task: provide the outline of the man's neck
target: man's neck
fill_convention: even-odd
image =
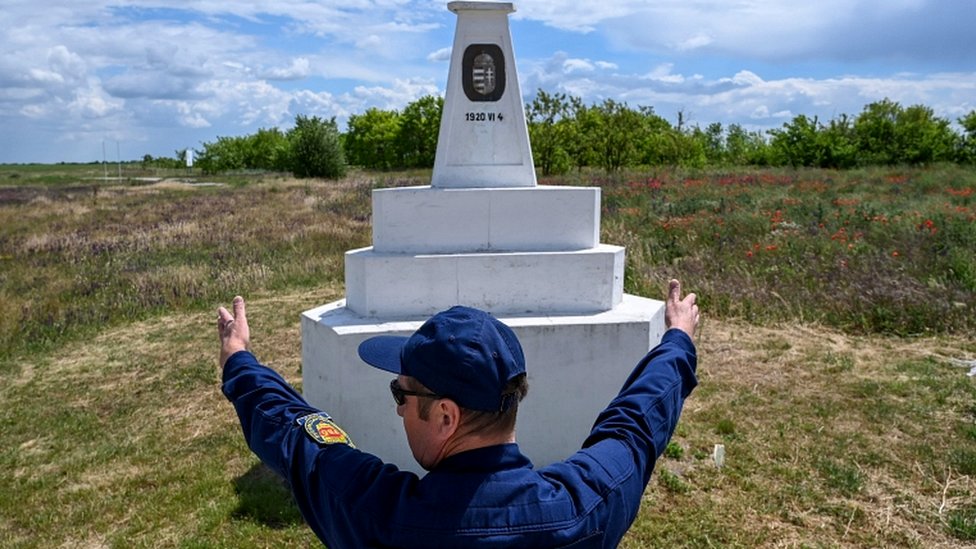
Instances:
[[[460,436],[456,439],[449,441],[445,448],[445,451],[440,461],[446,458],[459,453],[486,447],[514,443],[516,442],[515,431],[493,435],[469,434]]]

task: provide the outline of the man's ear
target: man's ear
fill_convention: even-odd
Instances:
[[[437,422],[436,431],[439,438],[446,439],[454,435],[458,430],[460,426],[461,416],[461,410],[458,404],[450,399],[439,399],[434,407],[435,413],[435,418]]]

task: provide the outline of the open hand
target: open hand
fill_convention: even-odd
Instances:
[[[218,308],[218,316],[217,327],[221,345],[219,363],[222,369],[230,356],[239,351],[246,350],[249,344],[249,329],[246,316],[244,299],[240,296],[236,296],[232,302],[233,316],[227,309],[222,306]]]
[[[678,280],[672,279],[669,283],[669,289],[666,303],[665,318],[666,328],[677,328],[682,330],[692,337],[699,322],[699,309],[696,303],[696,294],[690,293],[683,298],[681,296],[681,285]]]

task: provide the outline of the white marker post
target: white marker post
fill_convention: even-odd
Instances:
[[[535,187],[536,179],[507,15],[515,11],[513,3],[457,1],[448,3],[448,9],[458,15],[447,87],[447,98],[442,116],[431,186],[438,188],[491,187]]]

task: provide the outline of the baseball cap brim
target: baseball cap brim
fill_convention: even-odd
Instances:
[[[358,354],[363,361],[372,366],[396,374],[401,374],[401,351],[408,338],[403,336],[393,336],[385,335],[370,338],[362,342],[358,348]]]

